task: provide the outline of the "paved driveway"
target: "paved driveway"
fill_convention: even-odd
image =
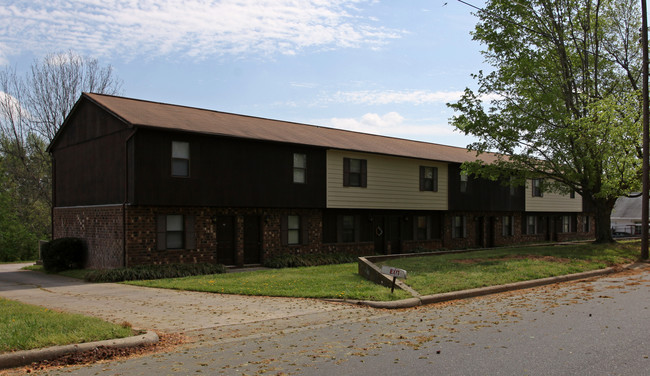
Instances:
[[[258,297],[179,291],[141,287],[110,283],[88,283],[75,279],[36,272],[20,270],[23,266],[30,264],[2,264],[0,268],[0,296],[5,298],[65,311],[95,316],[116,323],[128,322],[137,328],[153,329],[165,332],[186,332],[212,328],[247,328],[251,322],[263,327],[265,323],[277,325],[284,320],[286,326],[323,323],[342,318],[364,317],[371,314],[370,309],[309,299]]]

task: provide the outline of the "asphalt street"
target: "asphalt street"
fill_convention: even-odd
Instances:
[[[327,319],[319,322],[305,318],[311,315],[200,329],[186,332],[194,340],[169,352],[128,359],[48,371],[53,375],[181,375],[198,374],[221,375],[420,375],[648,375],[650,371],[650,271],[647,267],[596,279],[572,282],[416,308],[392,311],[369,309],[348,315],[345,310],[326,313]]]

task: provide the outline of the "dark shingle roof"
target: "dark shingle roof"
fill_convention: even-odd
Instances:
[[[202,109],[99,94],[84,93],[85,96],[131,125],[137,127],[148,127],[224,136],[290,143],[330,148],[391,155],[449,162],[456,162],[460,163],[477,159],[476,154],[463,148],[355,132],[316,126],[234,114]],[[493,154],[483,154],[479,158],[489,163],[497,157]]]

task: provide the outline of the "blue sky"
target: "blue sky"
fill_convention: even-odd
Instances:
[[[71,50],[80,54],[97,58],[104,65],[113,65],[117,76],[123,80],[122,94],[129,97],[385,135],[464,147],[474,140],[456,131],[447,123],[453,112],[444,104],[457,100],[464,88],[476,86],[470,74],[489,69],[484,63],[480,51],[483,46],[471,40],[470,32],[477,21],[470,7],[454,0],[412,0],[394,1],[350,0],[187,0],[183,1],[93,0],[68,1],[58,0],[0,0],[0,67],[12,66],[23,72],[35,60],[49,53]],[[469,0],[473,5],[482,6],[483,0]]]

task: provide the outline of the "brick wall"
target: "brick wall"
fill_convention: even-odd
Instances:
[[[104,269],[115,268],[123,266],[123,213],[121,204],[113,206],[101,206],[58,208],[53,208],[53,238],[74,237],[84,239],[88,252],[87,268],[96,269]]]
[[[151,207],[129,206],[127,210],[127,265],[181,263],[220,263],[217,257],[217,240],[215,220],[216,216],[233,216],[235,228],[234,235],[236,265],[242,266],[244,262],[244,217],[249,216],[259,216],[261,225],[261,244],[262,260],[281,254],[302,254],[322,252],[323,248],[321,244],[322,220],[321,210],[315,209],[281,209],[190,207]],[[156,221],[158,215],[169,215],[167,214],[190,215],[195,216],[196,249],[188,249],[158,250]],[[307,236],[303,244],[293,245],[282,244],[282,220],[288,215],[300,215]]]
[[[234,224],[235,265],[244,265],[244,217],[257,216],[260,221],[261,261],[280,254],[298,254],[343,252],[361,256],[373,255],[376,251],[374,242],[322,244],[322,209],[215,208],[209,207],[159,207],[127,206],[125,224],[121,205],[87,207],[55,208],[53,212],[54,238],[73,236],[85,239],[89,252],[88,268],[111,268],[144,264],[189,263],[221,263],[217,256],[217,234],[215,217],[220,216],[232,216]],[[523,213],[457,212],[445,214],[443,220],[442,238],[424,241],[402,241],[401,252],[406,253],[416,248],[439,249],[457,249],[476,248],[489,245],[498,246],[547,241],[547,234],[526,235],[522,229]],[[166,214],[193,215],[196,238],[194,249],[173,249],[157,250],[157,216]],[[299,215],[304,229],[303,244],[289,245],[283,243],[282,222],[289,215]],[[593,238],[596,233],[592,216],[589,232],[583,232],[584,215],[578,215],[576,232],[555,234],[555,238],[559,241]],[[466,237],[452,237],[452,218],[456,215],[465,216]],[[513,235],[503,236],[503,218],[506,214],[513,217]],[[126,255],[124,255],[123,228],[126,228]]]

